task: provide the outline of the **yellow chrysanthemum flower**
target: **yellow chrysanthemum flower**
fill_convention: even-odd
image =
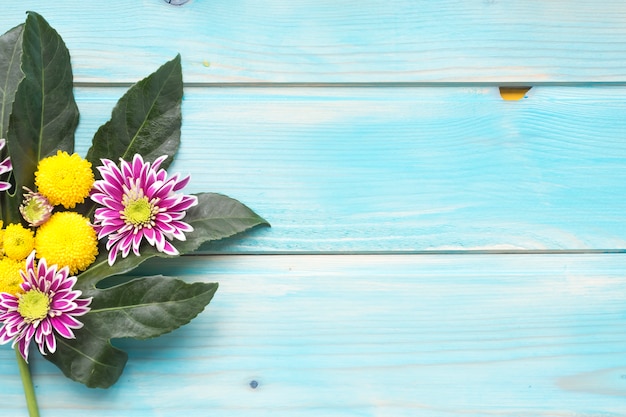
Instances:
[[[75,153],[71,155],[63,151],[57,151],[56,155],[45,158],[39,161],[38,168],[35,174],[35,182],[39,193],[46,197],[51,205],[62,205],[66,208],[74,208],[78,203],[82,203],[86,197],[88,197],[94,182],[94,176],[91,167],[91,163],[84,159]]]
[[[35,247],[38,258],[45,258],[49,265],[56,264],[60,267],[69,266],[71,276],[85,270],[93,263],[98,252],[97,244],[98,244],[96,232],[87,218],[77,213],[69,212],[58,212],[52,215],[48,221],[38,228],[35,238]]]
[[[19,261],[24,260],[31,253],[34,248],[35,244],[34,234],[32,230],[24,228],[21,224],[9,224],[4,231],[3,244],[4,254],[11,259]]]
[[[20,275],[19,271],[25,267],[25,261],[18,261],[5,257],[0,259],[0,292],[4,292],[15,295],[22,292],[20,285],[23,281]]]

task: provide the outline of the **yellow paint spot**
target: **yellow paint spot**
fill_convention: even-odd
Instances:
[[[210,68],[210,62],[206,60],[203,61],[203,66],[208,68],[209,66]]]
[[[515,101],[520,100],[525,97],[526,93],[532,88],[530,87],[499,87],[500,94],[503,99],[509,101]]]

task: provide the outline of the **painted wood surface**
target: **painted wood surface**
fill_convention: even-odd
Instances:
[[[90,390],[63,378],[54,367],[38,356],[33,364],[38,395],[46,416],[235,416],[512,416],[619,416],[626,412],[626,320],[624,298],[626,291],[626,254],[608,255],[547,255],[237,256],[195,257],[151,265],[146,272],[182,275],[183,279],[221,283],[216,298],[206,310],[188,326],[152,341],[118,343],[131,354],[127,369],[120,382],[109,390]],[[0,349],[3,405],[0,416],[25,417],[12,351]]]
[[[441,0],[361,0],[357,1],[303,0],[286,2],[281,0],[194,0],[176,8],[160,0],[129,1],[125,0],[93,1],[65,0],[61,1],[3,1],[0,28],[6,30],[22,21],[26,10],[31,9],[43,14],[65,39],[73,55],[77,79],[84,82],[133,82],[145,75],[145,69],[157,66],[177,53],[182,53],[185,78],[188,82],[212,83],[237,82],[303,82],[307,83],[400,82],[507,83],[626,82],[626,4],[620,0],[609,0],[599,3],[582,0],[556,1],[534,0]]]
[[[182,148],[171,170],[192,174],[191,192],[210,190],[225,193],[250,205],[273,224],[272,229],[263,229],[246,238],[205,250],[256,253],[313,252],[370,252],[446,250],[551,250],[556,249],[597,250],[626,248],[626,140],[626,87],[535,87],[520,102],[503,101],[495,87],[401,88],[190,88],[185,89]],[[96,129],[106,121],[123,88],[78,88],[81,115],[77,151],[84,155]]]
[[[60,2],[3,2],[0,32],[22,22],[28,9],[41,13],[64,37],[72,53],[81,118],[76,147],[83,155],[96,128],[106,120],[124,85],[137,81],[180,52],[187,86],[183,106],[183,147],[172,169],[193,175],[190,191],[220,191],[246,202],[274,225],[244,238],[204,248],[219,254],[185,257],[169,263],[150,262],[142,271],[177,275],[189,281],[218,281],[221,287],[209,308],[185,328],[149,342],[117,341],[131,356],[121,382],[109,390],[90,390],[68,380],[42,358],[36,356],[32,367],[43,416],[394,416],[618,416],[626,414],[626,302],[626,254],[622,253],[626,247],[625,120],[626,4],[621,2],[495,0],[443,1],[253,1],[193,0],[177,8],[160,0],[91,2],[71,0]],[[0,348],[0,416],[25,417],[24,401],[11,349]],[[496,85],[535,85],[522,101],[502,101]],[[533,251],[512,255],[496,251]]]

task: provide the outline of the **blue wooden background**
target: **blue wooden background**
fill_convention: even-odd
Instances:
[[[272,223],[272,228],[204,247],[201,254],[147,265],[143,272],[164,271],[191,281],[219,281],[220,289],[208,309],[188,326],[148,342],[117,341],[131,355],[123,378],[110,390],[90,390],[64,378],[55,367],[39,357],[31,361],[42,416],[442,416],[626,416],[626,4],[622,1],[470,0],[464,1],[192,0],[180,7],[158,0],[92,2],[88,1],[2,1],[0,33],[24,21],[26,10],[38,11],[61,33],[72,55],[80,117],[77,151],[84,155],[93,135],[127,87],[180,52],[186,85],[183,106],[183,146],[171,170],[191,175],[190,192],[218,191],[243,201]],[[12,350],[0,348],[0,416],[27,416]],[[533,86],[520,101],[502,100],[498,86]]]

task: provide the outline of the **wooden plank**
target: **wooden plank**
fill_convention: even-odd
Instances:
[[[183,146],[171,170],[193,175],[188,192],[212,191],[224,193],[248,204],[271,222],[274,228],[260,230],[245,239],[208,249],[235,252],[359,252],[364,251],[626,249],[626,143],[623,139],[626,128],[626,87],[578,88],[554,87],[533,88],[522,101],[503,101],[495,88],[187,88],[183,105]],[[77,150],[84,155],[94,132],[108,117],[122,89],[77,89],[81,114]]]
[[[601,6],[585,0],[571,0],[566,3],[540,0],[515,0],[506,2],[491,0],[456,1],[400,0],[333,1],[327,0],[233,2],[229,0],[191,1],[178,8],[159,0],[137,2],[122,0],[91,2],[72,0],[58,2],[38,1],[4,3],[0,30],[4,31],[23,21],[25,10],[34,10],[44,15],[65,39],[72,53],[77,79],[82,82],[135,82],[178,53],[182,54],[186,82],[229,83],[302,82],[306,83],[383,82],[504,83],[522,84],[584,82],[626,82],[626,41],[626,4],[620,0],[604,0]]]
[[[623,296],[626,292],[626,254],[606,255],[528,255],[244,256],[194,257],[152,264],[144,272],[176,274],[189,281],[218,281],[221,287],[209,308],[187,326],[161,338],[143,342],[126,341],[118,343],[130,352],[130,362],[120,382],[109,390],[90,390],[63,378],[52,365],[34,354],[34,379],[44,415],[147,416],[347,416],[503,416],[623,415],[626,390],[626,319]],[[26,416],[12,351],[5,346],[0,351],[0,370],[4,400],[0,415],[14,417]]]

